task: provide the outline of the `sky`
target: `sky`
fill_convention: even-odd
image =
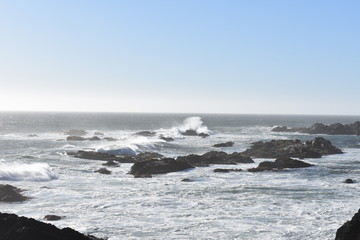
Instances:
[[[360,115],[360,109],[357,105],[360,101],[360,1],[306,0],[299,1],[283,0],[106,0],[65,0],[59,1],[37,0],[0,0],[0,111],[70,111],[220,113]]]

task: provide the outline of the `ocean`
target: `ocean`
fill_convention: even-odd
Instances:
[[[255,141],[268,141],[274,139],[291,139],[310,140],[319,135],[271,132],[273,126],[308,127],[318,122],[329,124],[339,122],[345,124],[360,121],[360,116],[263,115],[225,114],[151,114],[129,113],[60,113],[0,112],[0,184],[10,184],[25,190],[23,194],[32,199],[19,203],[0,203],[0,212],[13,213],[43,221],[45,215],[52,214],[63,216],[62,220],[51,223],[61,228],[70,227],[83,233],[114,240],[121,239],[247,239],[276,240],[334,239],[336,231],[344,222],[348,221],[359,208],[360,184],[344,184],[345,179],[351,178],[360,182],[360,136],[349,135],[321,136],[331,141],[334,145],[343,150],[344,154],[325,156],[321,158],[303,160],[315,165],[314,167],[273,172],[247,172],[215,173],[212,169],[229,166],[216,165],[160,175],[156,175],[152,178],[136,178],[128,174],[132,164],[125,163],[116,168],[106,167],[113,173],[105,176],[94,171],[102,167],[102,161],[75,158],[68,153],[80,150],[90,150],[118,154],[148,152],[155,152],[171,157],[193,154],[201,154],[214,150],[212,144],[233,141],[234,146],[220,149],[228,153],[245,151]],[[64,132],[73,129],[86,130],[88,138],[101,133],[101,141],[67,141]],[[205,139],[195,136],[183,136],[178,132],[190,129],[211,135]],[[240,164],[234,167],[245,170],[256,166],[265,159],[257,158],[253,164]],[[141,136],[134,134],[140,131],[155,131],[155,136]],[[175,138],[170,143],[160,139],[159,135]],[[117,141],[105,141],[104,137],[114,137]],[[191,178],[192,182],[182,182],[183,178]]]

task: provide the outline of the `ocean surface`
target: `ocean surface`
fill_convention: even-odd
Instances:
[[[323,136],[345,152],[342,154],[326,156],[319,159],[305,159],[304,161],[317,165],[311,168],[287,170],[280,172],[250,172],[214,173],[213,168],[234,166],[213,166],[166,174],[144,179],[127,174],[133,164],[122,164],[116,168],[106,167],[113,172],[110,176],[93,172],[102,167],[103,161],[79,159],[67,154],[79,150],[92,150],[119,154],[147,152],[157,152],[169,157],[191,154],[201,154],[214,150],[213,144],[231,141],[235,142],[233,147],[219,149],[228,153],[245,151],[254,141],[277,139],[296,139],[307,140],[314,139],[315,135],[295,133],[276,133],[270,131],[274,126],[307,127],[315,123],[351,123],[360,120],[360,116],[242,115],[178,114],[84,113],[32,113],[0,112],[0,184],[9,184],[26,190],[23,194],[32,198],[23,203],[0,203],[0,211],[33,218],[43,221],[44,216],[50,214],[65,216],[61,221],[50,222],[59,227],[70,227],[84,233],[113,240],[122,239],[250,239],[319,240],[334,239],[336,230],[359,209],[360,185],[360,136]],[[117,141],[87,141],[81,142],[67,141],[64,132],[72,129],[87,130],[87,137],[92,137],[96,132],[118,139]],[[178,132],[189,129],[210,134],[210,137],[183,136]],[[244,170],[254,167],[265,159],[255,159],[255,164],[240,164],[236,167]],[[156,136],[147,137],[135,135],[139,130],[156,131]],[[159,135],[175,138],[171,143],[160,140]],[[351,185],[343,183],[348,177],[359,182]],[[194,182],[181,182],[185,178],[190,178]]]

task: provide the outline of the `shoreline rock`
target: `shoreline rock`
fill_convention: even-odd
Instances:
[[[22,202],[27,200],[30,199],[30,198],[23,195],[20,193],[25,190],[23,190],[8,184],[4,185],[0,184],[0,202]]]
[[[228,142],[216,144],[215,143],[212,147],[222,148],[223,147],[232,147],[234,144],[234,142],[230,141]]]
[[[337,230],[335,240],[356,240],[360,239],[360,208],[359,211],[353,216],[351,220],[346,222]]]
[[[289,168],[304,168],[314,166],[314,165],[298,160],[293,159],[288,157],[279,157],[281,158],[277,158],[274,162],[266,161],[262,162],[255,168],[248,169],[249,172],[253,172],[270,171],[278,171]]]

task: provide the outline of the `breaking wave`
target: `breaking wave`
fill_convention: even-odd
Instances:
[[[10,163],[0,162],[0,180],[15,181],[49,181],[57,178],[56,174],[54,173],[49,165],[45,163],[35,163],[31,164],[15,163]]]
[[[177,128],[180,133],[183,133],[187,131],[188,130],[192,130],[197,132],[198,134],[203,133],[210,134],[211,132],[208,128],[207,126],[203,125],[203,122],[200,117],[196,116],[194,117],[189,117],[184,120],[182,124],[182,125]]]

